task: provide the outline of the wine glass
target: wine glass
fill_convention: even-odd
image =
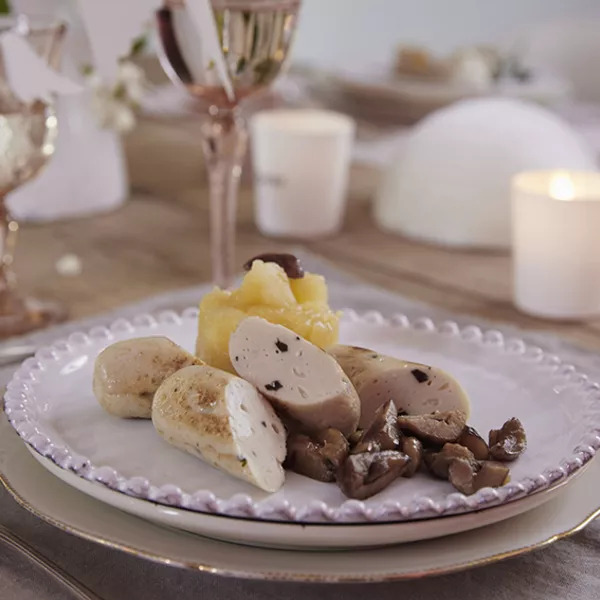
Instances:
[[[198,31],[193,28],[186,0],[164,0],[164,7],[157,11],[158,30],[161,43],[160,58],[164,69],[173,81],[183,85],[190,94],[202,100],[206,108],[207,118],[202,129],[202,144],[208,171],[210,199],[211,262],[213,282],[224,289],[230,286],[234,270],[234,248],[238,185],[248,136],[245,122],[240,111],[240,103],[249,96],[267,88],[276,78],[284,66],[293,37],[301,0],[211,0],[219,42],[232,89],[227,89],[218,75],[218,65],[202,56],[202,40]]]
[[[11,216],[6,205],[6,198],[9,193],[30,180],[38,174],[53,154],[57,128],[57,120],[51,101],[47,98],[25,101],[21,100],[12,89],[3,67],[0,71],[0,174],[0,334],[2,338],[27,332],[60,320],[65,317],[65,312],[59,305],[22,296],[17,289],[15,276],[12,267],[18,224]],[[8,22],[4,18],[0,27],[0,33],[10,30],[27,39],[31,46],[48,65],[54,68],[58,67],[66,30],[66,24],[42,19],[31,20],[25,17],[19,17]],[[4,65],[4,58],[0,53],[0,62]]]

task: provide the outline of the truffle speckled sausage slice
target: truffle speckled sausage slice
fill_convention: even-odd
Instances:
[[[258,317],[250,317],[243,320],[230,338],[229,347],[230,359],[236,371],[240,376],[254,384],[272,403],[283,414],[292,418],[308,433],[330,428],[337,429],[347,436],[355,431],[360,415],[360,400],[354,388],[336,361],[327,353],[283,326],[272,324]]]
[[[167,338],[158,336],[131,339],[118,342],[109,346],[100,353],[96,359],[93,378],[93,390],[96,398],[106,411],[116,416],[126,418],[150,418],[152,401],[157,388],[169,375],[186,366],[204,364],[201,360],[192,355]]]
[[[359,427],[364,429],[373,420],[376,410],[388,400],[393,400],[399,410],[411,415],[430,413],[434,411],[442,411],[460,410],[468,416],[470,412],[470,403],[464,390],[453,377],[441,369],[417,363],[409,362],[383,355],[368,349],[352,346],[338,345],[331,348],[329,352],[340,365],[354,386],[361,400],[361,415]]]
[[[286,455],[286,439],[285,428],[266,399],[248,382],[226,372],[207,366],[190,366],[179,371],[165,380],[156,392],[152,410],[152,421],[157,432],[169,443],[240,479],[244,480],[268,492],[274,492],[283,485],[285,476],[282,464]]]

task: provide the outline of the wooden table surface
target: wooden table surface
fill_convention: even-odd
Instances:
[[[136,190],[125,206],[116,212],[91,218],[43,225],[24,225],[19,243],[16,266],[23,290],[38,296],[60,300],[68,305],[72,317],[87,316],[158,293],[197,284],[209,279],[207,191],[201,175],[193,186],[171,192],[148,184],[149,179],[161,182],[155,168],[132,163],[133,177],[139,187],[153,188],[153,195]],[[451,310],[537,329],[553,331],[585,347],[600,350],[600,320],[576,323],[561,323],[539,320],[519,313],[511,303],[510,260],[507,254],[453,251],[417,243],[379,231],[373,224],[370,214],[370,200],[376,187],[378,174],[368,169],[356,167],[352,173],[347,221],[343,232],[334,238],[300,244],[365,280],[405,295]],[[236,261],[241,265],[245,259],[261,252],[289,247],[290,242],[263,238],[255,228],[252,218],[250,187],[246,185],[241,191]],[[83,261],[83,271],[80,276],[69,277],[58,275],[55,262],[66,253],[77,254]]]

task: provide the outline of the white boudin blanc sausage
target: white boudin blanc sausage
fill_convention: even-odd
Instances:
[[[254,384],[282,414],[295,420],[301,429],[311,432],[331,428],[340,430],[346,436],[354,432],[360,418],[360,401],[354,388],[340,367],[330,355],[290,330],[257,317],[250,317],[243,320],[230,338],[229,347],[230,359],[236,371],[240,376]]]
[[[381,405],[391,399],[396,404],[397,408],[409,414],[423,414],[438,411],[462,410],[468,417],[470,410],[470,404],[465,391],[453,377],[441,369],[417,363],[409,362],[382,355],[369,349],[351,346],[338,345],[329,349],[329,353],[335,358],[351,381],[359,395],[361,403],[361,417],[359,427],[366,429],[374,418],[375,412]]]
[[[201,360],[192,355],[166,337],[146,337],[126,340],[115,343],[103,350],[96,359],[93,378],[93,390],[96,398],[106,411],[116,416],[126,418],[150,418],[152,401],[155,392],[166,377],[186,366],[196,364],[203,364]]]
[[[224,371],[207,366],[189,366],[173,374],[162,383],[155,395],[152,410],[152,421],[157,432],[169,443],[240,479],[244,480],[268,492],[274,492],[283,485],[285,476],[282,464],[286,455],[286,435],[284,427],[269,403],[250,383]]]

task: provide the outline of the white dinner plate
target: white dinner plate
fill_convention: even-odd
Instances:
[[[399,479],[377,496],[362,502],[346,499],[335,485],[320,483],[289,472],[283,489],[274,494],[267,494],[167,445],[154,431],[150,421],[117,419],[105,413],[94,399],[91,384],[94,359],[103,348],[117,340],[146,335],[165,335],[190,350],[194,345],[197,311],[190,309],[181,317],[169,311],[155,318],[145,315],[130,322],[121,319],[108,328],[95,328],[88,334],[78,333],[41,351],[23,364],[9,384],[5,398],[6,413],[13,426],[36,453],[49,459],[41,461],[67,482],[78,485],[83,491],[147,518],[168,515],[170,526],[230,539],[237,533],[227,518],[210,519],[208,515],[235,517],[244,533],[232,538],[247,543],[320,547],[369,545],[419,539],[458,530],[445,528],[440,517],[475,512],[461,522],[460,529],[474,528],[494,520],[484,509],[502,505],[504,518],[525,510],[551,494],[538,495],[575,475],[600,447],[600,386],[557,356],[547,354],[516,339],[506,339],[500,331],[484,331],[473,325],[461,329],[451,321],[437,324],[426,318],[412,321],[401,315],[388,321],[376,312],[361,316],[347,310],[341,328],[341,341],[411,360],[436,365],[454,374],[463,383],[472,400],[471,424],[484,433],[513,416],[520,417],[528,434],[529,448],[511,467],[511,482],[497,489],[486,488],[468,497],[456,492],[449,483],[421,474],[412,479]],[[281,532],[253,536],[251,530],[268,531],[250,524],[254,520],[322,524],[323,532],[348,523],[366,524],[410,522],[411,527],[392,527],[387,536],[357,539],[354,528],[343,528],[334,543],[330,534],[309,535],[310,527],[273,526],[268,529]],[[288,530],[301,532],[290,541]],[[426,521],[437,517],[439,526]],[[164,510],[150,508],[155,504],[163,506]],[[128,502],[131,496],[142,502]]]
[[[600,461],[595,459],[584,473],[543,506],[506,521],[473,531],[436,539],[366,551],[336,552],[290,552],[237,546],[187,534],[132,517],[68,486],[40,466],[27,451],[16,435],[12,435],[6,420],[0,416],[0,479],[18,503],[38,517],[67,532],[121,551],[167,565],[215,574],[256,579],[307,582],[371,582],[400,580],[449,573],[495,562],[546,546],[581,529],[600,514],[597,491],[600,487]]]

